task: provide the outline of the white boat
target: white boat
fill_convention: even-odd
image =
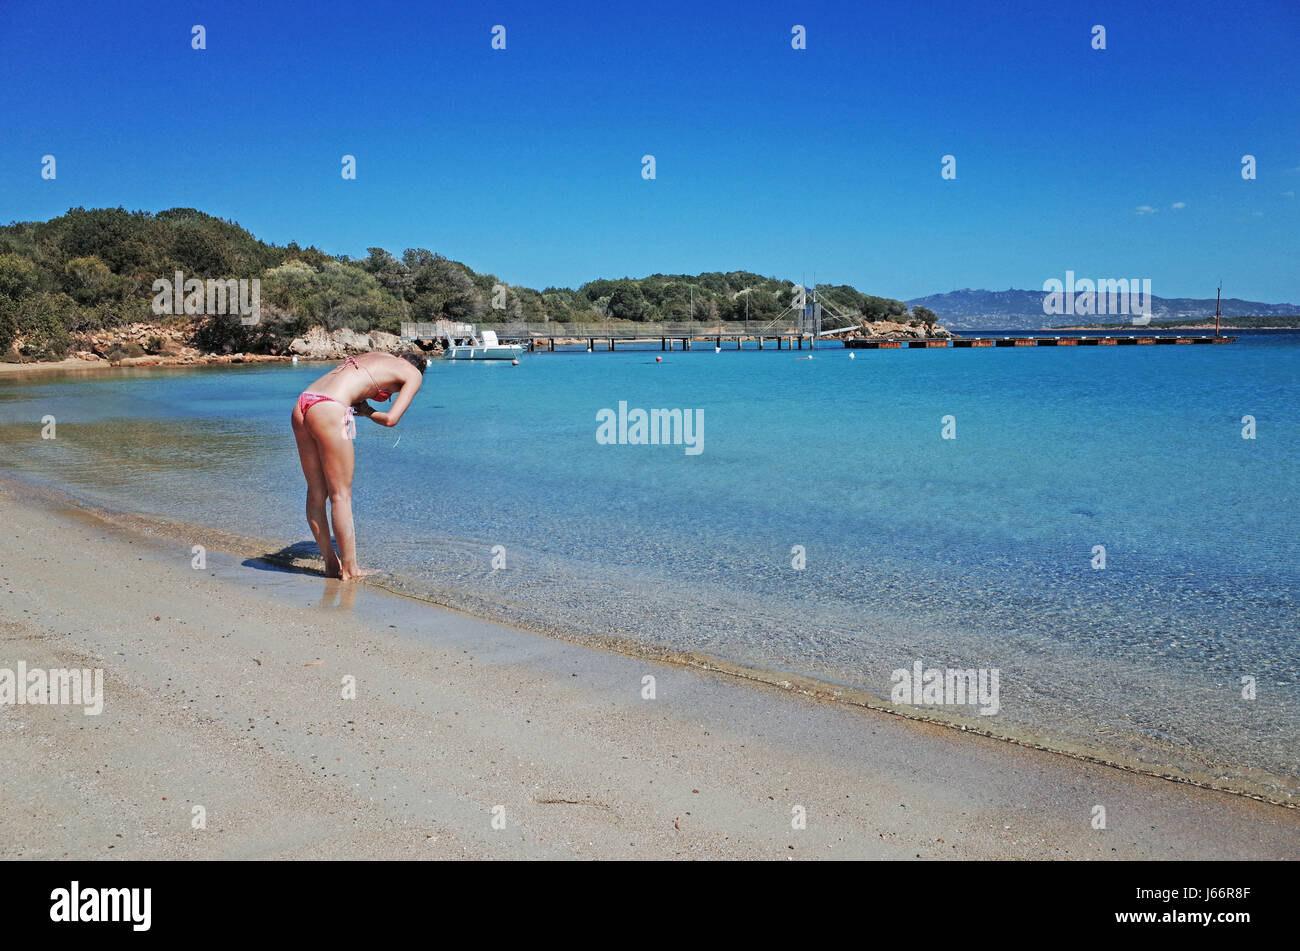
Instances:
[[[443,358],[462,360],[506,360],[517,359],[524,351],[524,346],[517,344],[499,344],[495,331],[483,330],[479,336],[471,335],[469,344],[460,344],[447,347]]]

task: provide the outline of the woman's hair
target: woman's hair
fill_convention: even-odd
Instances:
[[[428,358],[424,353],[416,351],[403,353],[398,355],[400,359],[404,359],[417,369],[423,374],[427,367]]]

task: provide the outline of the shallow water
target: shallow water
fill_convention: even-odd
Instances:
[[[984,718],[969,708],[924,707],[926,716],[962,716],[989,731],[1285,800],[1300,788],[1300,663],[1296,659],[1299,580],[1300,336],[1245,336],[1233,346],[863,351],[772,352],[651,352],[527,354],[520,364],[435,363],[402,425],[390,431],[359,421],[355,500],[362,563],[388,570],[392,586],[542,629],[621,638],[814,677],[889,700],[892,671],[914,665],[1000,669],[1000,710]],[[87,502],[228,529],[286,547],[306,540],[301,476],[287,419],[294,399],[323,369],[277,365],[0,380],[0,474],[39,481]],[[596,440],[598,410],[636,407],[704,410],[703,452],[690,456],[683,446],[601,445]],[[57,419],[57,439],[39,438],[45,414]],[[941,439],[944,416],[955,417],[956,439]],[[1245,415],[1256,418],[1256,439],[1241,438]],[[1256,699],[1243,699],[1242,677],[1255,677]],[[504,546],[505,570],[491,567],[496,545]],[[794,545],[806,551],[804,568],[792,568]],[[1092,567],[1098,545],[1105,547],[1106,568]]]

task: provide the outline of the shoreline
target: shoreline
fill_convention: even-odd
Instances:
[[[828,703],[914,723],[1079,762],[1293,810],[1300,806],[1274,774],[1253,781],[1237,775],[1234,786],[1216,783],[1209,764],[1193,770],[1186,763],[1149,765],[1121,747],[1085,746],[1060,735],[1037,741],[1033,727],[989,729],[986,718],[942,708],[902,707],[864,688],[774,667],[761,667],[697,651],[672,648],[625,636],[590,633],[567,628],[544,617],[522,618],[478,596],[453,597],[413,591],[389,580],[383,573],[361,583],[364,588],[438,612],[449,612],[475,622],[499,625],[527,634],[639,660],[697,670],[735,682],[794,694],[813,702]],[[33,486],[10,475],[0,475],[0,501],[23,494],[39,496],[42,504],[51,509],[76,512],[80,517],[144,536],[169,539],[187,545],[195,543],[268,568],[323,580],[321,558],[282,554],[271,540],[233,534],[215,527],[135,512],[121,511],[77,500],[56,489]]]
[[[1085,690],[1022,691],[1002,716],[978,717],[960,706],[896,706],[889,700],[889,668],[881,652],[868,647],[852,657],[841,651],[838,665],[809,662],[803,649],[764,651],[757,625],[766,624],[781,644],[781,620],[751,599],[725,596],[725,590],[692,589],[703,602],[722,606],[721,623],[713,615],[672,628],[671,637],[629,615],[624,616],[595,589],[616,580],[579,561],[558,559],[551,574],[596,595],[585,609],[572,608],[535,585],[546,573],[528,575],[538,597],[528,598],[528,585],[513,585],[517,572],[502,576],[512,584],[487,584],[449,572],[420,572],[417,564],[399,558],[383,562],[397,572],[370,580],[374,587],[475,617],[576,643],[718,673],[750,683],[776,685],[790,691],[988,737],[1073,758],[1295,808],[1300,801],[1295,772],[1279,738],[1293,733],[1294,719],[1275,706],[1263,722],[1276,725],[1262,740],[1234,741],[1256,729],[1244,716],[1213,710],[1205,699],[1218,684],[1193,666],[1150,671],[1170,688],[1163,696],[1186,696],[1200,703],[1200,720],[1155,703],[1134,703],[1113,716],[1094,697],[1130,697],[1127,691],[1146,681],[1140,660],[1117,655]],[[241,521],[242,538],[198,522],[217,518],[207,507],[152,506],[143,498],[95,492],[93,478],[79,490],[75,480],[58,490],[143,531],[185,539],[213,538],[207,545],[265,561],[267,553],[281,552],[280,567],[309,564],[302,544],[284,547],[296,537],[294,519],[267,531],[255,521]],[[1003,654],[1001,666],[1020,672],[1019,682],[1069,683],[1073,676],[1090,676],[1084,654],[1063,649],[1046,659],[1027,656],[1031,664],[1018,666],[1014,654]],[[939,623],[913,633],[907,656],[931,656],[948,648],[960,629]],[[817,623],[866,626],[889,613],[889,604],[871,601],[880,613],[825,613]],[[463,528],[450,528],[437,542],[449,556],[465,558],[465,547],[480,540]],[[185,379],[205,380],[214,371],[127,373],[128,377],[185,387]],[[35,455],[9,473],[22,485],[51,485],[49,477],[28,468]],[[961,607],[968,612],[979,610],[987,589],[972,583]],[[229,380],[277,379],[280,371],[267,367],[240,376],[232,369]],[[624,583],[638,580],[636,564],[613,564]],[[1092,702],[1105,728],[1072,708]],[[900,614],[889,632],[910,630]],[[68,375],[66,381],[91,385],[85,375]],[[159,516],[142,516],[136,509],[155,508]],[[648,597],[644,611],[662,606]],[[662,585],[664,571],[647,580]],[[824,603],[835,607],[843,591]],[[1189,676],[1174,684],[1178,670]],[[19,457],[25,455],[17,429]]]
[[[0,362],[0,376],[18,376],[59,371],[87,372],[137,368],[172,368],[293,363],[294,353],[272,354],[242,353],[210,353],[182,356],[155,354],[110,360],[101,357],[93,360],[72,356],[56,361]],[[1050,327],[1034,330],[982,331],[978,333],[1004,332],[1009,335],[1035,335],[1059,333],[1065,331],[1122,331],[1130,335],[1140,334],[1149,328],[1120,325]],[[348,351],[330,355],[296,354],[300,363],[332,363],[343,359]],[[1163,331],[1214,330],[1214,323],[1159,326],[1150,330]],[[1224,332],[1247,330],[1275,330],[1300,332],[1300,327],[1261,327],[1241,328],[1221,327]],[[556,346],[581,345],[585,338],[556,337]],[[945,331],[932,337],[921,336],[914,339],[943,339],[960,338],[963,334],[953,331]],[[891,340],[896,338],[881,336],[864,336],[855,339]],[[828,335],[827,340],[841,342],[846,338]],[[857,332],[847,327],[843,332],[847,334]],[[362,348],[354,352],[369,352]]]
[[[346,585],[208,549],[206,571],[191,568],[192,548],[0,485],[0,508],[9,542],[0,553],[0,575],[11,595],[0,621],[0,665],[103,667],[106,712],[93,718],[67,707],[0,706],[0,743],[9,745],[0,789],[11,806],[0,819],[0,855],[9,858],[590,858],[1300,858],[1300,813],[1275,805],[1120,770],[706,671],[593,648],[473,618],[363,585]],[[358,700],[339,699],[339,677],[355,677]],[[1106,806],[1108,829],[1090,827],[1093,805]],[[208,830],[190,828],[195,804],[207,810]],[[791,809],[806,808],[807,829],[792,828]],[[657,698],[642,699],[646,675],[656,677]],[[493,808],[503,807],[508,828],[492,829]]]
[[[198,346],[200,328],[198,322],[138,321],[94,331],[79,331],[70,335],[63,360],[9,360],[23,351],[16,343],[0,363],[0,373],[42,368],[72,370],[121,367],[173,367],[281,363],[291,363],[296,360],[328,362],[367,352],[395,352],[408,347],[396,334],[375,330],[362,334],[343,327],[330,332],[318,325],[308,328],[301,337],[283,338],[268,346],[264,340],[252,350],[235,350],[235,344],[228,344],[219,349]]]
[[[292,355],[241,354],[208,354],[198,358],[176,358],[151,356],[128,358],[119,361],[97,360],[87,360],[77,357],[69,357],[59,361],[10,363],[0,361],[0,374],[19,375],[54,371],[89,372],[136,368],[173,368],[261,364],[270,363],[292,363]],[[312,360],[300,357],[299,362],[330,362],[325,358]]]

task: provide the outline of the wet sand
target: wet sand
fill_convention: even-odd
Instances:
[[[1300,811],[1170,782],[704,671],[613,653],[486,622],[362,585],[344,585],[211,549],[197,571],[189,543],[135,532],[70,506],[54,507],[19,488],[0,486],[0,667],[99,667],[105,670],[105,707],[97,717],[70,706],[0,706],[0,857],[13,858],[818,858],[1279,859],[1300,857]],[[1106,829],[1091,827],[1096,805],[1106,808]],[[206,811],[206,829],[192,828],[195,805]],[[355,678],[356,700],[342,697],[346,678]],[[645,677],[655,677],[655,699],[643,698]],[[806,829],[791,825],[798,806],[806,815]]]

